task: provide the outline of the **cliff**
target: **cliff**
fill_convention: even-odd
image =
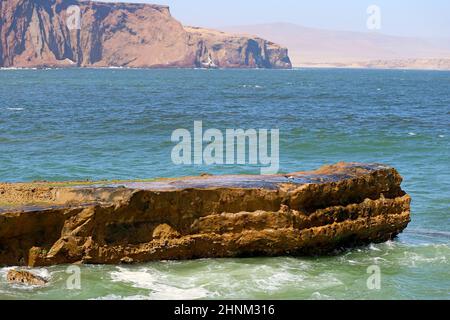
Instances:
[[[256,37],[236,36],[206,29],[184,27],[172,17],[168,7],[158,5],[123,3],[109,3],[69,0],[1,0],[0,5],[0,67],[7,67],[184,67],[257,68],[292,68],[286,49],[268,41]],[[78,6],[79,12],[71,10],[71,6]]]
[[[410,220],[410,198],[400,187],[402,179],[395,169],[385,166],[341,163],[311,172],[299,172],[286,175],[260,176],[210,176],[148,182],[129,182],[91,185],[34,183],[30,184],[0,184],[0,265],[22,265],[39,266],[70,263],[105,264],[128,263],[162,260],[226,257],[322,254],[344,247],[391,240],[406,227]]]

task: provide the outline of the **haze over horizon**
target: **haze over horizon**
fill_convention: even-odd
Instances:
[[[284,0],[282,5],[277,0],[266,0],[262,1],[254,0],[243,1],[233,0],[212,3],[206,0],[123,0],[119,2],[151,3],[170,6],[172,15],[184,24],[218,29],[226,27],[245,25],[284,23],[290,23],[306,27],[340,31],[349,31],[379,33],[398,36],[429,38],[441,38],[450,39],[450,20],[448,16],[450,9],[450,2],[445,0],[436,0],[426,3],[420,0],[400,0],[396,1],[382,0],[349,0],[344,3],[330,0],[318,0],[314,2],[301,2],[297,0]],[[372,5],[377,5],[381,11],[381,29],[374,31],[368,30],[366,22],[368,18],[367,8]],[[118,2],[114,0],[100,0],[104,2]]]

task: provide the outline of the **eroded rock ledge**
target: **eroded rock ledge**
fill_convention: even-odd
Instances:
[[[375,164],[340,163],[311,172],[299,172],[286,175],[262,176],[211,176],[149,182],[129,182],[113,184],[69,186],[60,184],[0,184],[0,264],[40,266],[69,263],[108,264],[145,262],[145,261],[224,257],[296,255],[327,253],[337,248],[389,240],[405,229],[410,220],[410,198],[400,187],[402,179],[394,168]]]

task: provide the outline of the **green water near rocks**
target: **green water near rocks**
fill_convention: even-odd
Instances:
[[[171,132],[181,127],[192,131],[194,121],[203,121],[204,128],[280,129],[280,166],[282,172],[314,169],[324,164],[342,161],[379,162],[395,166],[404,178],[403,188],[412,196],[412,223],[396,241],[349,250],[329,257],[230,259],[151,263],[133,266],[81,266],[81,290],[67,290],[66,265],[35,270],[51,280],[46,288],[22,288],[7,284],[5,278],[8,268],[0,268],[0,299],[157,299],[176,298],[208,299],[231,298],[316,299],[367,299],[450,298],[450,169],[450,72],[367,70],[114,70],[69,70],[0,70],[0,181],[130,179],[197,175],[204,172],[216,174],[259,173],[258,166],[176,166],[171,163]],[[369,290],[367,267],[377,265],[381,272],[380,290]]]

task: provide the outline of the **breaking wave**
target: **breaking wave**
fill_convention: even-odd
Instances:
[[[117,270],[111,273],[111,278],[113,282],[123,282],[128,283],[137,288],[147,289],[151,291],[148,296],[135,296],[134,298],[146,299],[165,300],[174,299],[178,300],[185,299],[193,300],[211,297],[212,293],[201,287],[191,287],[185,286],[184,288],[181,284],[163,283],[167,281],[167,275],[165,274],[149,268],[145,268],[135,271],[129,270],[122,267],[118,267]]]

